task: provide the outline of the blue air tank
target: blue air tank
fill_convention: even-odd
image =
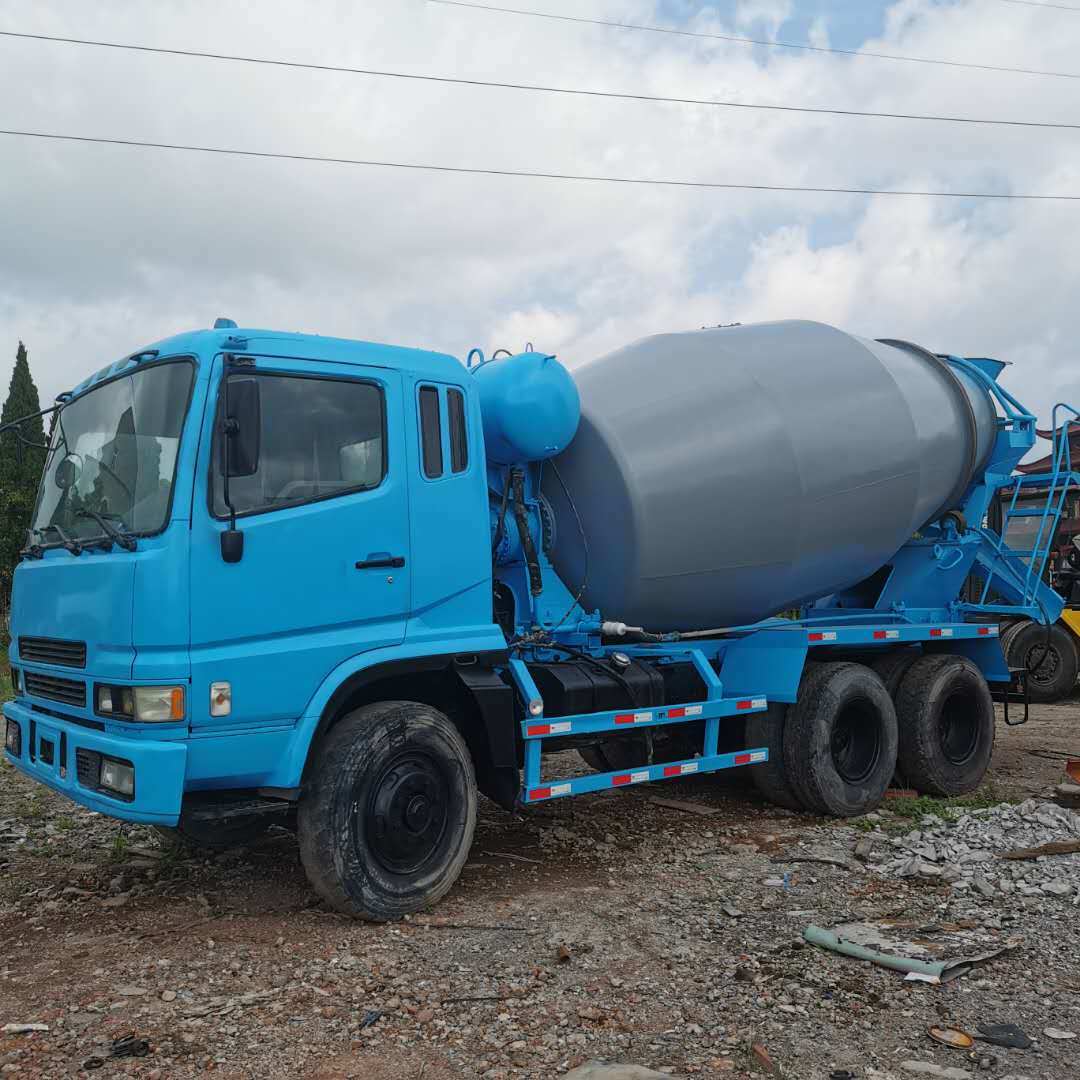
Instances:
[[[608,617],[654,630],[697,629],[750,623],[856,584],[883,566],[916,531],[956,505],[990,452],[996,432],[996,407],[977,380],[916,345],[867,340],[815,322],[786,321],[651,336],[573,370],[583,410],[576,437],[555,462],[580,514],[589,553],[584,605]],[[570,590],[577,590],[586,569],[581,531],[551,470],[545,469],[544,492],[556,512],[553,564]]]

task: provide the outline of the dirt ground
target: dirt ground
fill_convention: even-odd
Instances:
[[[975,1077],[1069,1080],[1080,1076],[1080,1041],[1043,1036],[1044,1029],[1080,1033],[1080,910],[1071,899],[957,895],[943,881],[884,881],[860,867],[798,861],[810,849],[848,853],[860,839],[887,845],[890,832],[919,825],[895,800],[877,821],[832,822],[777,810],[744,788],[706,776],[556,802],[513,816],[484,803],[472,856],[458,886],[432,912],[392,926],[351,922],[322,907],[306,884],[292,835],[276,831],[256,847],[208,858],[163,849],[152,830],[99,817],[29,783],[5,763],[0,769],[0,1024],[40,1023],[49,1031],[0,1035],[0,1074],[24,1077],[112,1076],[420,1080],[555,1077],[591,1058],[633,1063],[681,1076],[734,1078],[768,1073],[806,1080],[843,1076],[903,1079],[900,1062],[913,1059]],[[808,922],[826,926],[850,919],[889,919],[929,936],[959,927],[988,948],[1018,937],[1019,948],[941,987],[904,981],[899,974],[804,945],[800,936]],[[1026,728],[999,727],[994,765],[974,805],[1051,795],[1067,757],[1080,758],[1080,701],[1036,708]],[[1036,1042],[1026,1051],[977,1044],[973,1054],[931,1042],[928,1025],[1017,1022]],[[148,1044],[145,1057],[110,1057],[112,1041],[130,1033]],[[712,813],[698,814],[656,805],[654,798],[680,799]]]

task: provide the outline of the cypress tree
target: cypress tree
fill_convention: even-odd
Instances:
[[[24,545],[44,461],[44,451],[21,444],[13,431],[0,436],[0,604],[6,604],[10,592],[12,575],[19,558],[18,552]],[[20,340],[6,400],[0,413],[0,425],[41,410],[39,395],[30,372],[28,354],[25,346]],[[23,425],[21,430],[25,439],[32,443],[43,444],[46,438],[42,419],[38,418]]]

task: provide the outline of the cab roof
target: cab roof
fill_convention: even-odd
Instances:
[[[315,335],[250,328],[225,328],[184,332],[147,345],[108,365],[81,382],[71,391],[69,397],[75,397],[97,384],[151,358],[192,355],[209,358],[221,352],[233,352],[245,355],[282,357],[379,367],[405,371],[436,380],[460,380],[465,369],[463,363],[452,355],[421,349]]]

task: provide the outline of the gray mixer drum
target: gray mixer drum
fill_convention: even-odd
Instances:
[[[861,339],[826,325],[802,320],[650,336],[574,370],[583,412],[577,436],[555,463],[580,515],[589,555],[584,607],[651,630],[697,629],[750,623],[858,583],[886,564],[915,531],[956,505],[991,449],[997,425],[993,401],[977,380],[916,345]],[[554,565],[570,590],[577,591],[586,570],[581,530],[552,469],[546,468],[543,488],[555,511]]]

